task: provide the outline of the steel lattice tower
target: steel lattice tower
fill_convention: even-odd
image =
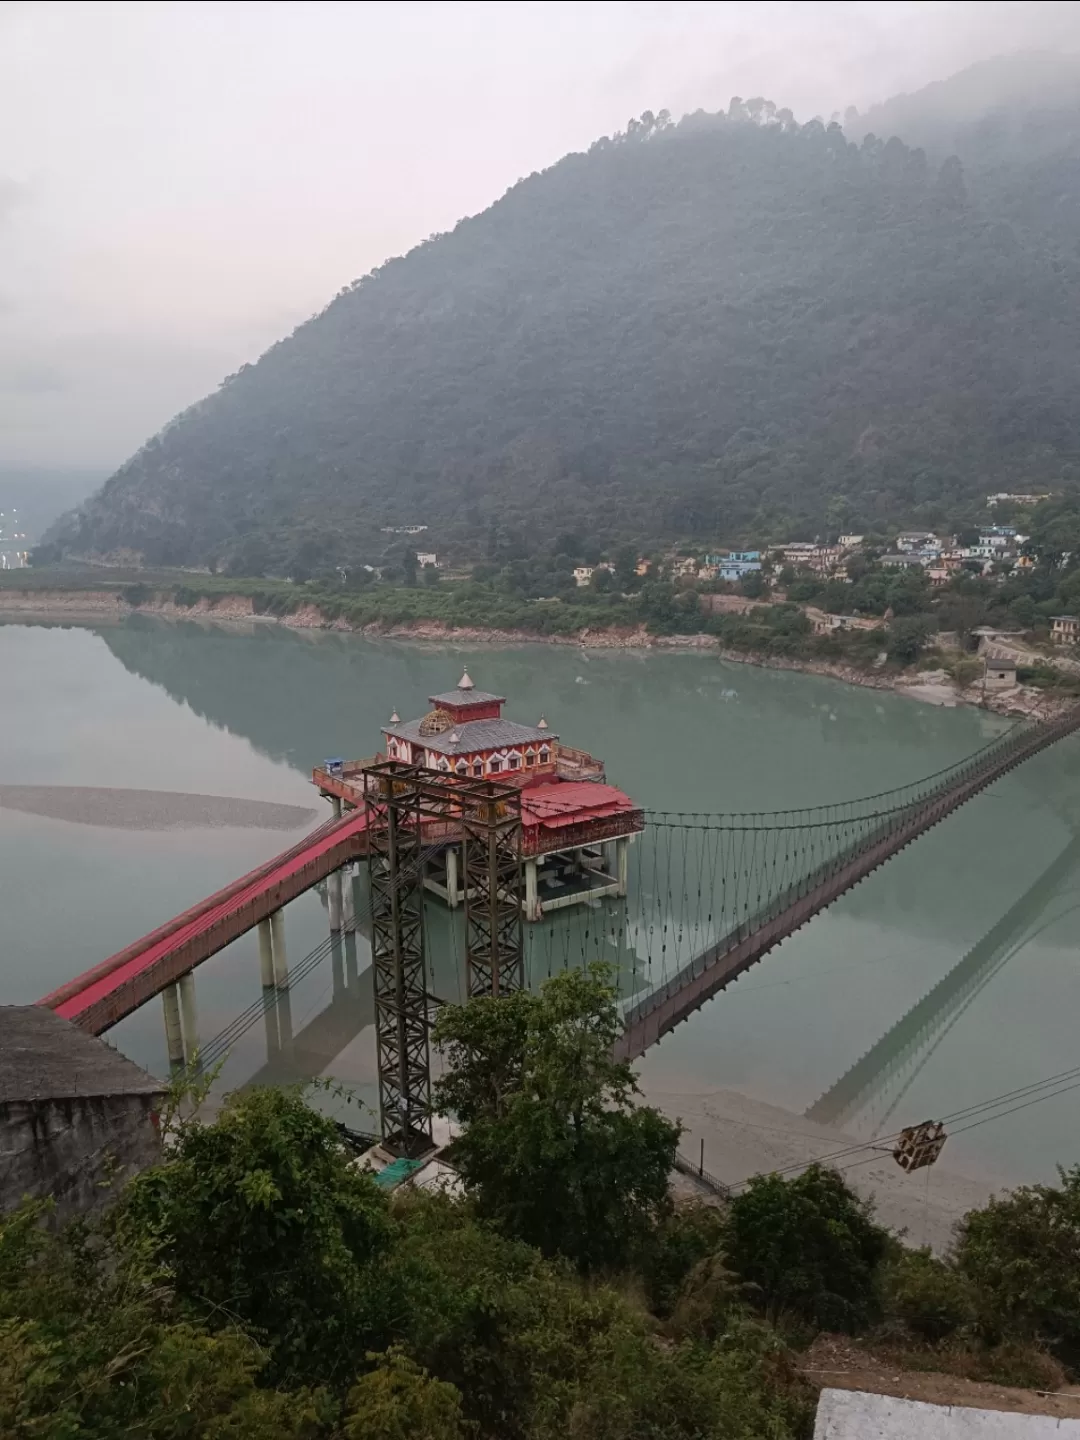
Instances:
[[[524,987],[521,876],[521,797],[518,787],[435,775],[424,767],[385,761],[366,770],[368,856],[372,910],[372,949],[381,1132],[384,1145],[394,1153],[417,1157],[432,1149],[429,1014],[423,915],[425,859],[450,844],[463,842],[466,903],[466,953],[469,995],[500,995]]]

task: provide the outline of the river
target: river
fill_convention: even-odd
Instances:
[[[282,848],[326,814],[307,777],[323,757],[373,754],[392,708],[406,718],[424,713],[427,695],[454,685],[466,660],[478,686],[508,696],[507,715],[533,724],[542,712],[563,740],[604,757],[609,778],[647,807],[672,811],[757,811],[814,805],[869,794],[926,775],[979,747],[1006,723],[974,710],[947,710],[821,678],[728,663],[706,653],[586,651],[565,647],[461,648],[399,644],[257,624],[244,628],[136,618],[104,625],[0,624],[0,1003],[28,1003]],[[1079,862],[1067,849],[1080,819],[1080,744],[1072,739],[1021,767],[886,865],[665,1040],[641,1066],[651,1083],[691,1095],[725,1086],[799,1113],[821,1101],[837,1110],[836,1081],[875,1044],[884,1062],[841,1119],[859,1135],[960,1109],[1071,1067],[1080,981],[1073,942]],[[350,1086],[353,1124],[375,1097],[370,1008],[326,961],[298,985],[292,997],[293,1053],[270,1064],[261,1019],[230,1050],[220,1083],[325,1075]],[[1075,1158],[1075,1096],[1067,1094],[951,1139],[952,1168],[1005,1180],[1050,1178],[1056,1162]],[[165,811],[82,807],[74,820],[4,804],[5,786],[169,791],[275,802],[271,825],[256,807],[173,826]],[[255,937],[247,935],[198,971],[200,1032],[208,1040],[260,997]],[[897,1021],[981,941],[987,964],[962,992],[948,996],[919,1032],[877,1045]],[[110,1032],[114,1044],[159,1074],[167,1071],[160,1007],[154,1002]],[[324,900],[313,892],[288,907],[285,932],[294,964],[328,934]],[[436,964],[444,994],[455,959],[445,947]]]

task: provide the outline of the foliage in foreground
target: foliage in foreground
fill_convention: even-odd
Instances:
[[[539,997],[513,997],[448,1011],[439,1029],[448,1069],[439,1093],[462,1121],[467,1198],[405,1193],[391,1201],[349,1162],[334,1126],[293,1091],[253,1091],[230,1098],[214,1125],[180,1121],[166,1159],[134,1181],[99,1226],[77,1223],[58,1233],[43,1228],[41,1207],[29,1205],[0,1222],[0,1436],[23,1440],[413,1440],[806,1440],[812,1404],[784,1336],[830,1326],[868,1335],[903,1363],[1008,1383],[1051,1384],[1063,1373],[1042,1346],[1072,1365],[1080,1323],[1074,1259],[1080,1227],[1080,1169],[1063,1173],[1061,1186],[1023,1189],[965,1217],[955,1257],[903,1251],[835,1173],[816,1166],[792,1181],[774,1175],[755,1181],[725,1209],[672,1208],[663,1186],[677,1129],[631,1104],[632,1076],[609,1058],[613,1000],[602,971],[552,981]]]
[[[436,1104],[446,1113],[456,1115],[466,1128],[454,1147],[455,1162],[480,1214],[547,1255],[565,1254],[583,1270],[624,1266],[638,1253],[670,1210],[669,1183],[680,1129],[653,1109],[632,1104],[636,1088],[630,1064],[611,1058],[621,1021],[603,966],[594,966],[587,975],[571,970],[549,982],[537,996],[523,991],[501,1000],[486,998],[442,1009],[433,1036],[446,1055],[447,1074],[436,1086]]]

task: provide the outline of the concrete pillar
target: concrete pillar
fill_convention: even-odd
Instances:
[[[539,920],[538,887],[538,864],[536,859],[525,859],[526,908],[526,920],[531,921]]]
[[[264,989],[274,987],[274,973],[271,928],[271,922],[269,917],[259,922],[258,929],[258,940],[261,980]]]
[[[287,989],[279,992],[276,998],[275,1006],[277,1014],[279,1041],[282,1050],[288,1050],[292,1048],[293,1034],[291,1010],[291,997]]]
[[[179,993],[176,985],[172,984],[165,987],[162,993],[165,1029],[170,1066],[184,1066],[184,1048],[179,997]]]
[[[341,870],[330,873],[328,880],[328,903],[330,928],[332,932],[339,932],[342,928],[343,893]]]
[[[333,819],[337,820],[342,817],[342,799],[335,795],[331,797]]]
[[[621,897],[626,896],[628,891],[628,862],[629,840],[626,836],[616,841],[616,864],[617,894]]]
[[[194,973],[190,971],[180,977],[178,984],[182,1023],[185,1060],[190,1065],[194,1061],[199,1045]]]
[[[274,981],[275,985],[280,988],[288,985],[288,969],[284,927],[284,912],[280,908],[270,916]]]
[[[601,849],[602,863],[601,867],[606,874],[613,876],[616,874],[616,868],[617,864],[616,855],[616,847],[614,842],[607,842],[602,845]]]
[[[352,872],[353,866],[349,863],[341,870],[342,892],[342,929],[354,929],[356,925],[355,893]]]
[[[457,908],[459,904],[459,873],[458,852],[456,847],[452,846],[447,849],[445,857],[446,863],[446,877],[448,897],[449,908]]]

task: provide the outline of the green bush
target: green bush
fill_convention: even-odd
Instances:
[[[970,1324],[975,1319],[975,1304],[970,1282],[955,1266],[934,1257],[928,1249],[909,1251],[899,1248],[882,1270],[882,1305],[887,1319],[898,1322],[908,1331],[926,1342],[937,1343]]]
[[[715,1206],[698,1203],[678,1209],[662,1220],[642,1254],[642,1273],[650,1309],[660,1317],[668,1316],[682,1296],[684,1284],[699,1265],[715,1256],[721,1248],[726,1224],[726,1213]]]
[[[795,1179],[786,1180],[776,1175],[754,1177],[731,1202],[725,1248],[730,1265],[743,1280],[756,1287],[766,1309],[773,1314],[787,1309],[819,1328],[854,1332],[866,1326],[877,1315],[877,1271],[889,1245],[886,1232],[873,1221],[873,1205],[856,1197],[836,1171],[815,1164]]]
[[[1044,1345],[1073,1369],[1080,1363],[1080,1178],[1080,1165],[1060,1172],[1059,1186],[1024,1186],[966,1215],[960,1225],[956,1262],[976,1290],[978,1297],[977,1323],[987,1341],[1016,1340]]]

